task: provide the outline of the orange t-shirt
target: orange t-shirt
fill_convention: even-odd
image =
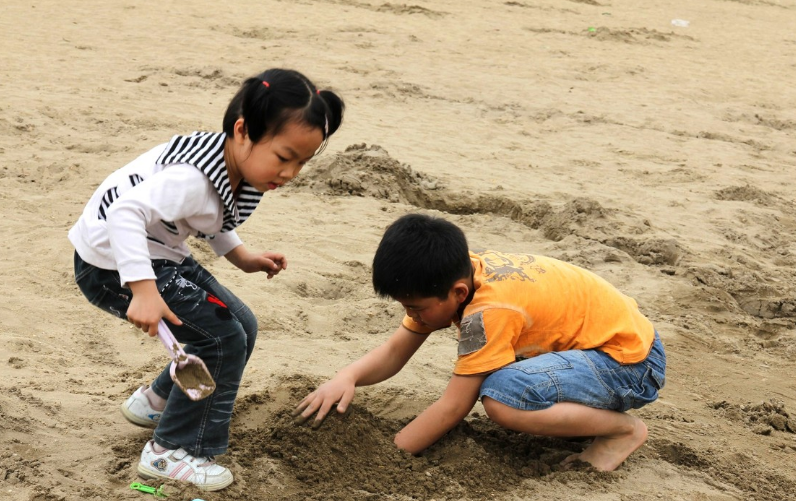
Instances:
[[[474,294],[470,303],[465,307],[459,327],[458,359],[454,369],[455,374],[466,375],[490,372],[512,363],[519,357],[529,358],[543,353],[579,349],[599,349],[623,365],[636,363],[646,359],[654,339],[654,328],[651,322],[639,312],[636,301],[620,292],[608,282],[590,271],[549,257],[484,251],[470,254],[474,270]],[[402,324],[410,330],[426,334],[429,330],[406,315]]]

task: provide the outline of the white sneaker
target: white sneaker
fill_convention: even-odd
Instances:
[[[153,446],[153,441],[150,440],[143,449],[137,470],[139,476],[145,479],[158,479],[162,480],[171,479],[192,483],[200,489],[206,491],[215,491],[225,488],[233,482],[233,476],[229,469],[216,464],[212,457],[194,457],[181,448],[176,450],[165,450],[161,453],[155,453]]]
[[[121,412],[128,421],[139,426],[154,428],[156,427],[161,417],[162,411],[154,410],[151,406],[149,400],[143,392],[147,388],[143,385],[132,394],[121,406]]]

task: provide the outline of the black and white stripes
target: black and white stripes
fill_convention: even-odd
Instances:
[[[130,182],[133,187],[135,186],[144,180],[144,178],[138,174],[133,174],[129,176],[129,178]]]
[[[112,188],[108,189],[102,198],[99,209],[98,214],[98,219],[103,220],[107,220],[107,210],[110,206],[119,196],[117,186]]]
[[[98,219],[103,220],[107,220],[107,210],[114,201],[119,198],[118,186],[116,186],[107,190],[100,203],[98,214]],[[134,187],[145,179],[138,174],[133,174],[128,176],[131,186]]]
[[[202,171],[209,179],[219,194],[224,204],[224,220],[221,232],[228,232],[241,224],[253,213],[262,197],[260,192],[243,180],[237,199],[237,204],[230,184],[224,157],[224,146],[226,135],[222,133],[195,132],[187,136],[174,136],[156,162],[157,164],[164,165],[179,163],[193,165]]]

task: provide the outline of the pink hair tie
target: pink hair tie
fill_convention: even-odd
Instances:
[[[318,89],[316,89],[316,94],[319,95],[320,95],[321,91]]]
[[[268,88],[270,87],[270,84],[266,81],[264,81],[262,82],[265,87]]]

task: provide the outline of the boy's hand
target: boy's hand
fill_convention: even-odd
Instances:
[[[349,379],[338,374],[338,376],[320,386],[319,388],[305,397],[294,410],[293,415],[298,423],[303,423],[318,411],[311,428],[318,428],[322,423],[325,418],[335,404],[338,413],[342,414],[346,413],[348,407],[353,399],[355,391],[355,383]]]
[[[182,325],[181,321],[169,308],[158,291],[154,280],[143,280],[127,283],[133,294],[131,302],[127,310],[127,319],[136,326],[153,337],[157,335],[159,320],[163,318],[175,325]]]
[[[317,428],[335,405],[338,413],[345,414],[354,396],[356,387],[376,384],[389,378],[398,373],[401,369],[428,337],[410,331],[401,325],[388,340],[339,372],[336,376],[305,397],[294,410],[293,415],[298,422],[303,422],[317,412],[312,428]]]
[[[246,273],[261,272],[267,272],[267,278],[271,279],[281,271],[287,268],[287,261],[285,256],[280,253],[272,252],[252,253],[248,251],[241,245],[229,252],[225,256],[231,263]]]

